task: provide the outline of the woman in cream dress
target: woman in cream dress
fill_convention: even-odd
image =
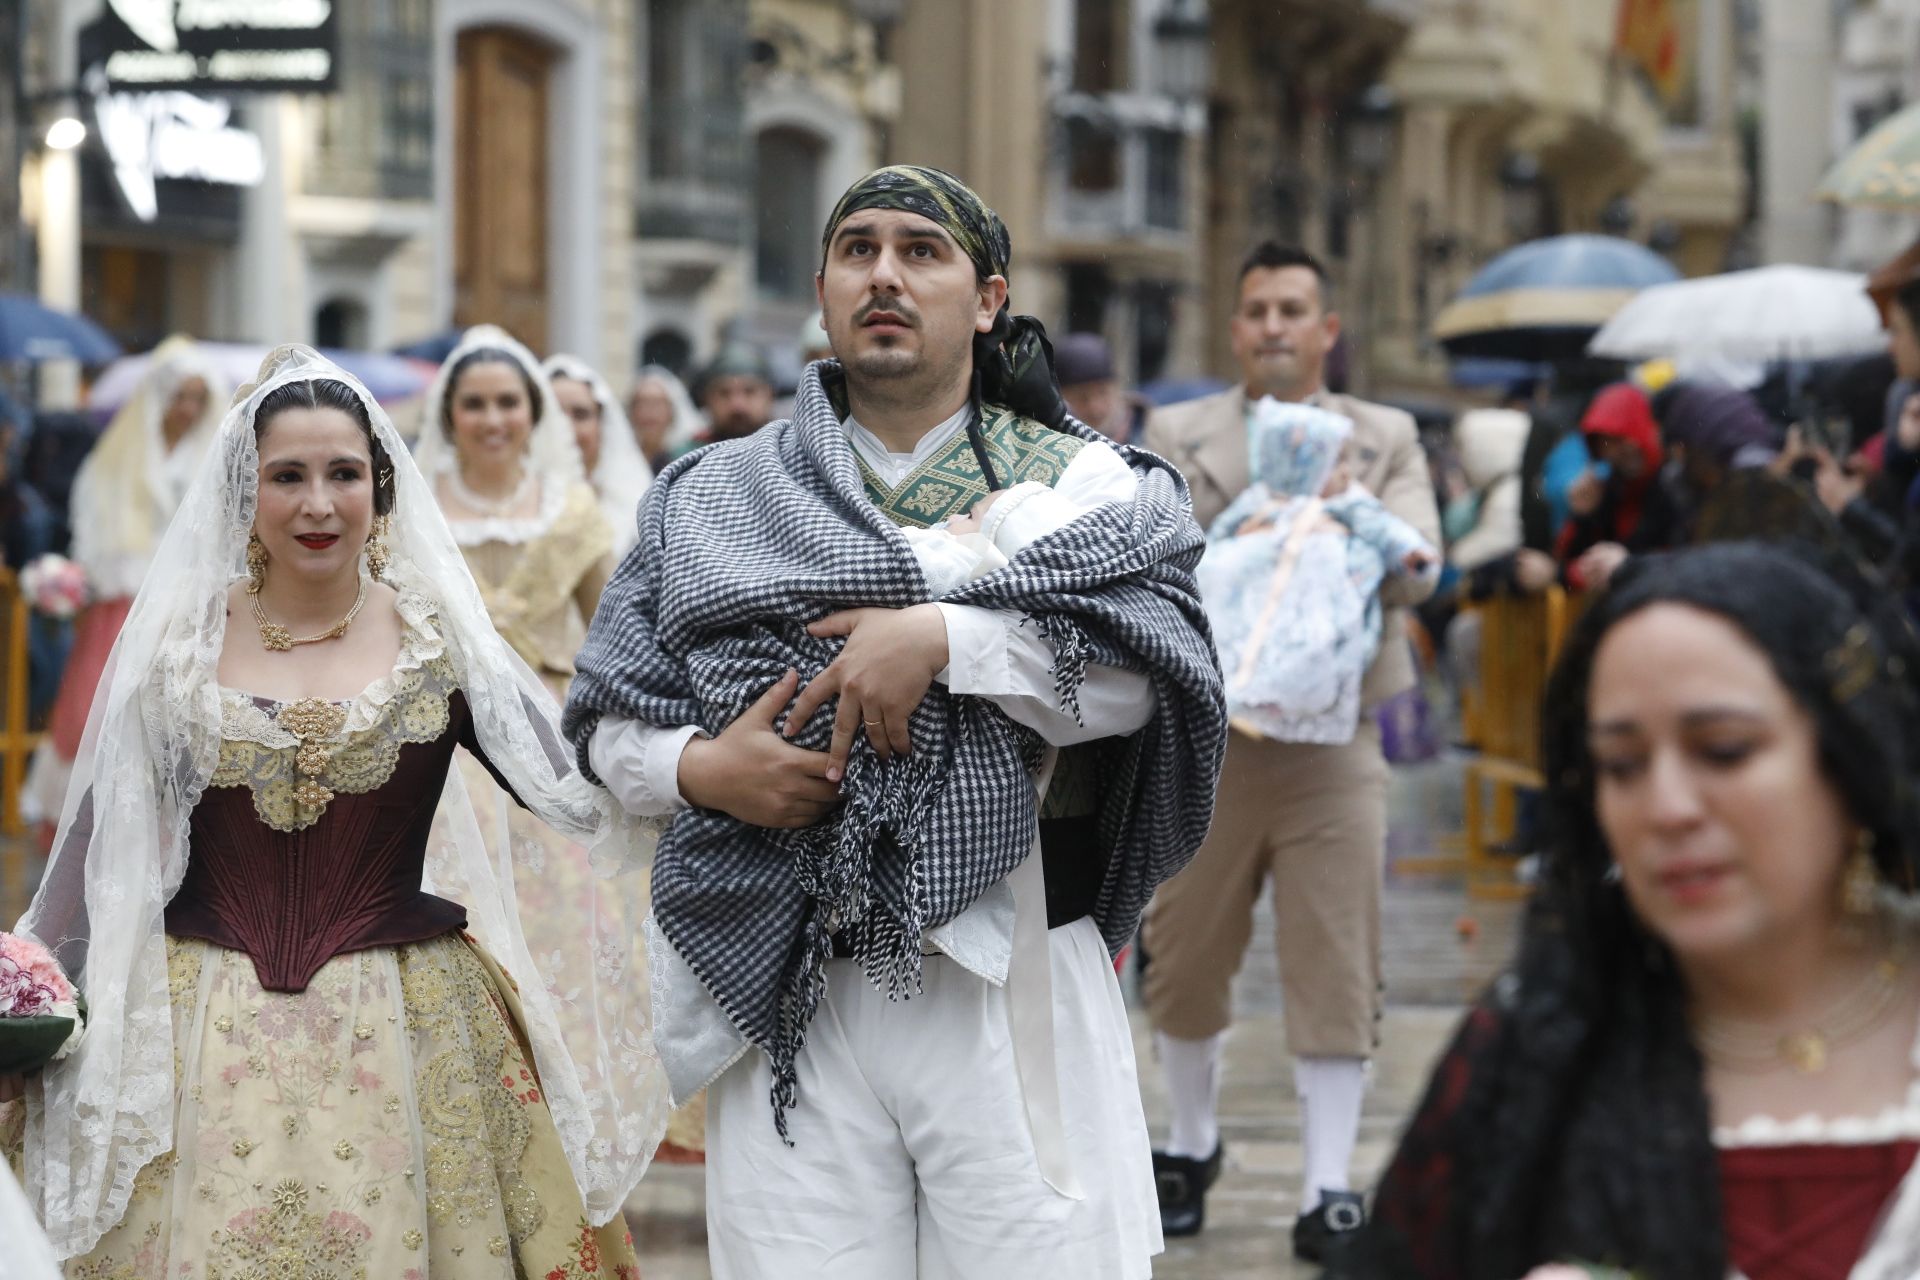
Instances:
[[[32,823],[57,819],[97,683],[162,535],[173,516],[219,424],[231,388],[222,386],[210,362],[190,339],[177,335],[155,348],[143,378],[98,439],[77,473],[71,499],[72,557],[86,574],[92,602],[80,616],[45,738],[34,756],[23,797],[23,816]]]
[[[527,349],[495,326],[470,329],[447,359],[426,396],[417,456],[501,634],[562,702],[574,670],[573,661],[615,562],[615,533],[586,474],[574,430],[545,372]],[[573,929],[581,895],[592,877],[582,849],[540,832],[529,837],[542,842],[549,874],[538,895],[523,891],[520,904],[531,950],[537,958],[550,931]],[[662,1159],[698,1158],[703,1142],[703,1107],[675,1111]],[[618,905],[632,939],[645,915],[643,877]]]

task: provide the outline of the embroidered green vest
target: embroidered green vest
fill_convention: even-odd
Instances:
[[[896,487],[886,486],[861,459],[858,466],[868,499],[895,524],[930,528],[971,509],[990,492],[967,432],[961,431],[941,450],[910,472]],[[984,408],[981,436],[1002,488],[1029,481],[1053,487],[1086,442],[996,406]],[[1041,812],[1041,818],[1086,817],[1097,813],[1101,790],[1097,767],[1097,743],[1062,749]]]
[[[915,468],[895,487],[887,487],[861,460],[860,473],[869,500],[894,523],[928,529],[971,509],[990,492],[967,432],[961,430],[940,451]],[[995,406],[985,407],[981,433],[985,449],[1003,488],[1031,481],[1053,487],[1086,442]]]

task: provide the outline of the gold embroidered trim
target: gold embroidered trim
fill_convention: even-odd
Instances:
[[[403,745],[433,741],[445,733],[450,722],[449,699],[458,686],[453,666],[431,624],[431,604],[417,597],[403,597],[400,608],[409,630],[396,669],[353,702],[342,703],[310,698],[264,705],[248,694],[223,690],[223,739],[219,762],[208,786],[250,788],[258,817],[275,830],[291,833],[312,826],[338,794],[366,794],[390,780]]]
[[[985,478],[966,432],[961,431],[948,444],[909,473],[897,487],[888,488],[855,454],[868,499],[894,523],[929,528],[973,507],[988,491]],[[1086,443],[1077,437],[1054,431],[1002,408],[987,407],[981,435],[999,478],[1006,487],[1029,481],[1053,487]]]

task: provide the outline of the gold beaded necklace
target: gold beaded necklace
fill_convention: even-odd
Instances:
[[[365,603],[367,592],[367,579],[361,576],[356,600],[344,618],[326,632],[304,637],[294,637],[287,628],[270,620],[265,613],[261,603],[259,590],[250,586],[248,594],[251,598],[252,610],[264,647],[270,651],[283,652],[299,646],[309,645],[337,638],[345,634]]]

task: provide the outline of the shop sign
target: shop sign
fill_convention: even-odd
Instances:
[[[243,187],[258,185],[265,172],[264,156],[259,135],[231,125],[232,104],[182,91],[139,93],[110,92],[97,72],[89,78],[94,91],[94,113],[98,131],[110,161],[115,184],[130,211],[143,222],[153,222],[159,213],[156,180],[184,180]]]
[[[331,91],[337,87],[337,7],[333,0],[107,0],[106,11],[81,31],[81,64],[101,66],[114,89],[209,89],[300,92]]]

